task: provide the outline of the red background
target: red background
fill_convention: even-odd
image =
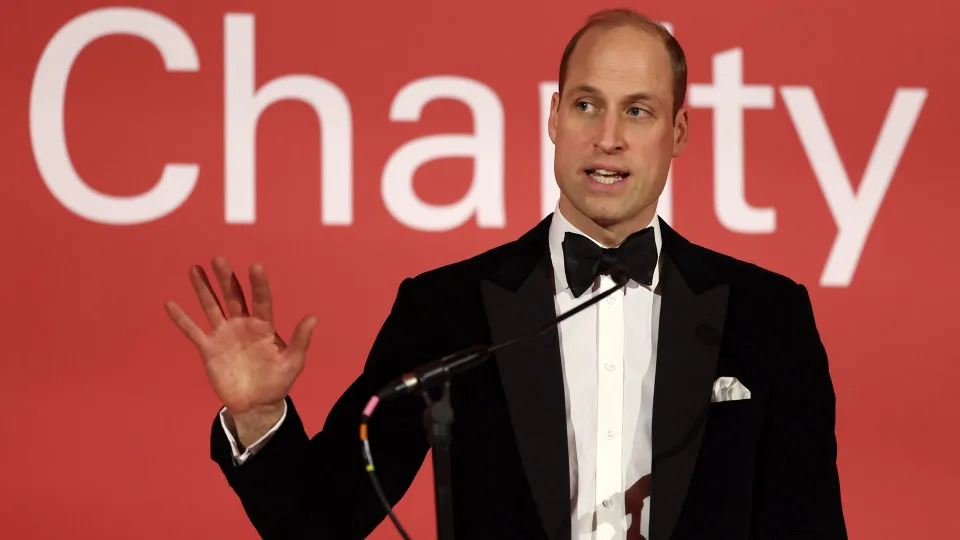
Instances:
[[[174,20],[190,37],[201,61],[197,72],[167,72],[155,47],[134,36],[106,36],[85,48],[71,70],[66,100],[66,138],[74,166],[92,189],[130,197],[152,188],[167,161],[200,165],[199,183],[184,204],[161,219],[134,225],[110,225],[83,219],[60,204],[42,181],[30,142],[29,108],[34,72],[46,44],[71,18],[107,6],[99,1],[5,2],[0,9],[0,195],[3,355],[0,361],[0,464],[0,536],[11,538],[255,538],[254,530],[208,453],[210,423],[219,407],[192,346],[166,317],[162,302],[174,298],[201,320],[187,277],[188,266],[224,253],[242,275],[253,261],[264,263],[273,285],[279,329],[286,337],[303,314],[320,317],[305,372],[292,391],[310,433],[319,429],[332,403],[358,372],[401,279],[515,238],[540,219],[539,82],[554,81],[563,45],[598,2],[384,2],[380,5],[297,1],[130,2]],[[737,46],[744,50],[744,82],[773,86],[774,107],[745,112],[746,198],[752,205],[776,207],[777,227],[773,234],[742,234],[725,229],[713,210],[712,111],[692,108],[690,146],[674,164],[674,227],[694,241],[786,274],[809,286],[838,395],[837,428],[844,506],[851,538],[953,538],[958,490],[956,381],[960,375],[956,346],[958,291],[956,146],[960,142],[953,103],[960,78],[955,62],[957,5],[934,0],[870,3],[737,0],[633,3],[654,17],[670,22],[687,53],[691,83],[711,83],[711,56]],[[418,123],[390,122],[390,103],[403,85],[423,77],[448,74],[478,80],[496,92],[504,109],[506,228],[482,229],[472,221],[447,232],[410,230],[388,214],[379,191],[383,166],[396,149],[411,139],[439,133],[471,133],[470,109],[455,100],[431,102]],[[307,105],[292,100],[274,105],[261,116],[257,138],[257,218],[255,224],[227,224],[224,212],[224,16],[229,12],[255,15],[256,85],[293,72],[317,75],[337,85],[350,100],[353,130],[354,214],[350,227],[324,226],[319,219],[318,118]],[[859,182],[897,87],[924,88],[928,94],[848,286],[821,287],[818,283],[837,229],[778,89],[794,85],[812,87],[851,181]],[[431,161],[416,172],[416,192],[434,204],[456,202],[470,186],[472,161],[460,158]],[[434,538],[430,461],[396,511],[415,538]],[[396,538],[387,523],[372,537]]]

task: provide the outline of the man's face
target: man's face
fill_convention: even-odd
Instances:
[[[686,110],[681,108],[675,121],[673,114],[673,77],[668,52],[659,38],[628,26],[612,28],[593,28],[583,35],[569,59],[562,97],[554,93],[549,121],[549,134],[555,145],[555,174],[561,193],[561,210],[575,225],[588,220],[608,229],[622,223],[642,228],[653,218],[658,198],[663,189],[672,158],[680,155],[686,142],[687,125]]]

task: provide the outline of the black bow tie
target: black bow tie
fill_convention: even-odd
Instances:
[[[598,274],[609,274],[621,266],[632,280],[647,286],[651,285],[658,258],[654,231],[651,226],[632,234],[618,248],[603,248],[590,239],[582,235],[570,232],[566,232],[562,245],[566,278],[574,297],[578,297],[591,287]]]

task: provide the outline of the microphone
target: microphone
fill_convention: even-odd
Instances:
[[[411,393],[448,379],[457,373],[470,369],[482,363],[490,354],[489,348],[482,346],[474,346],[451,354],[418,367],[412,372],[395,379],[389,383],[375,395],[381,401]]]
[[[416,392],[446,381],[456,374],[473,368],[481,364],[492,354],[498,350],[522,341],[533,338],[557,326],[563,321],[606,298],[615,292],[624,288],[630,279],[627,269],[619,264],[611,267],[610,274],[617,285],[608,290],[543,324],[532,332],[492,346],[472,346],[423,365],[393,380],[381,389],[375,396],[378,402]]]
[[[438,538],[444,540],[453,539],[453,523],[451,489],[450,454],[451,426],[454,414],[449,397],[449,380],[456,374],[480,365],[496,351],[521,341],[533,338],[557,326],[564,320],[595,304],[625,287],[630,278],[626,268],[616,264],[609,272],[617,285],[544,324],[531,332],[493,346],[475,346],[467,348],[421,366],[389,383],[370,399],[361,414],[360,436],[365,467],[377,495],[387,514],[405,540],[411,539],[399,522],[377,478],[368,433],[368,423],[378,402],[424,390],[423,396],[429,407],[430,434],[432,439],[437,512]],[[443,385],[443,398],[437,401],[432,400],[426,390],[439,383]]]

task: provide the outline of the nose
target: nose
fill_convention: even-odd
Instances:
[[[625,145],[623,134],[622,118],[616,110],[612,110],[604,115],[595,146],[605,153],[612,154],[622,151]]]

